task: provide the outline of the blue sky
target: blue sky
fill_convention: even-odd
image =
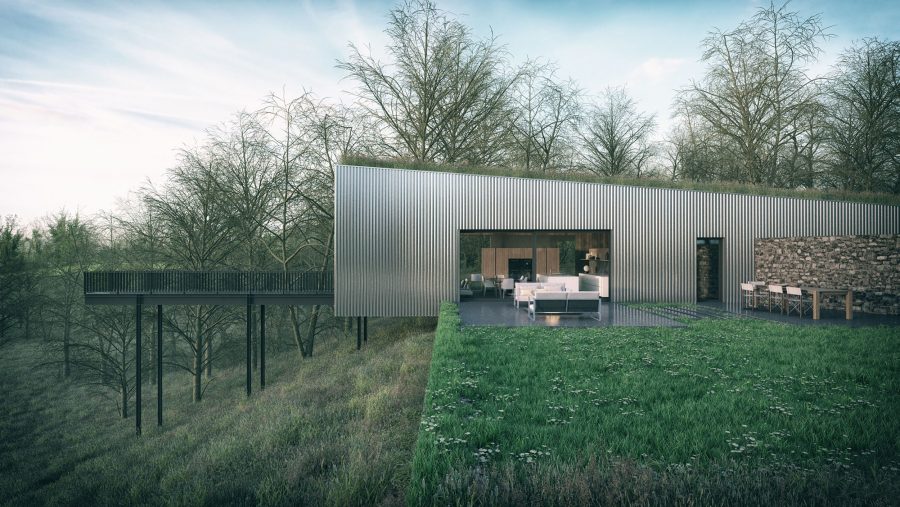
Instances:
[[[175,160],[176,148],[202,139],[204,129],[224,121],[240,109],[255,109],[270,91],[297,93],[302,89],[345,100],[352,85],[335,66],[335,60],[347,57],[347,43],[370,44],[377,55],[383,49],[385,16],[394,2],[355,2],[351,1],[247,3],[235,2],[35,2],[0,0],[0,169],[0,215],[17,214],[25,224],[62,208],[87,214],[109,209],[148,178],[158,181]],[[478,34],[496,33],[517,59],[540,57],[557,63],[560,75],[574,77],[588,94],[597,94],[609,86],[625,86],[642,108],[657,115],[661,134],[668,126],[673,92],[703,74],[698,43],[712,27],[730,28],[752,15],[760,2],[662,2],[462,0],[438,2],[440,7],[456,14]],[[816,71],[826,71],[841,49],[864,36],[900,39],[900,8],[892,2],[793,1],[790,7],[808,16],[819,12],[835,37],[826,43]]]

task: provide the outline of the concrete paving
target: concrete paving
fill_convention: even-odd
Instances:
[[[639,327],[680,327],[685,325],[674,320],[639,309],[613,303],[603,302],[600,322],[586,315],[537,315],[534,321],[530,319],[524,305],[518,309],[514,307],[510,298],[502,299],[478,299],[460,301],[459,312],[463,326],[491,326],[510,327],[531,326],[554,327],[578,327],[583,328],[616,326]]]

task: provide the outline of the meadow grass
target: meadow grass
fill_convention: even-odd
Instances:
[[[134,418],[120,419],[113,404],[89,388],[59,379],[55,372],[39,366],[39,347],[33,343],[16,343],[2,350],[0,377],[4,389],[0,410],[0,505],[119,505],[152,504],[204,505],[239,504],[288,505],[401,505],[410,475],[410,463],[419,421],[433,338],[426,325],[410,328],[409,322],[372,321],[369,343],[358,353],[353,338],[320,341],[315,357],[301,360],[291,349],[268,358],[268,387],[245,398],[243,366],[219,370],[200,404],[191,403],[190,380],[183,372],[165,374],[165,426],[155,427],[155,387],[145,386],[144,435],[134,436]]]
[[[558,504],[657,503],[670,504],[895,503],[900,496],[900,333],[897,328],[804,328],[747,319],[698,321],[684,328],[460,328],[456,306],[445,303],[438,323],[422,423],[417,443],[408,498],[410,504]]]
[[[405,159],[358,156],[348,156],[341,160],[343,164],[350,165],[456,173],[580,182],[658,188],[664,188],[699,191],[706,192],[829,200],[891,205],[900,206],[900,196],[889,193],[848,191],[837,188],[817,188],[795,189],[729,181],[709,181],[675,180],[658,176],[636,177],[620,176],[610,177],[602,176],[583,170],[572,169],[561,171],[556,170],[552,171],[528,170],[518,167],[475,166],[467,165],[420,162]]]

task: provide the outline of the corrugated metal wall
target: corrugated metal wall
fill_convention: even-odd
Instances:
[[[694,302],[696,297],[696,238],[722,237],[722,292],[724,301],[736,301],[740,282],[753,279],[753,239],[761,237],[810,236],[900,233],[900,207],[879,205],[637,187],[395,169],[338,166],[336,180],[335,309],[338,316],[437,316],[441,301],[458,300],[460,230],[611,230],[611,300],[618,301]]]

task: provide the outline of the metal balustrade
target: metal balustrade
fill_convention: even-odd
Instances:
[[[246,295],[334,295],[334,272],[250,272],[228,271],[96,271],[84,273],[84,295]]]

